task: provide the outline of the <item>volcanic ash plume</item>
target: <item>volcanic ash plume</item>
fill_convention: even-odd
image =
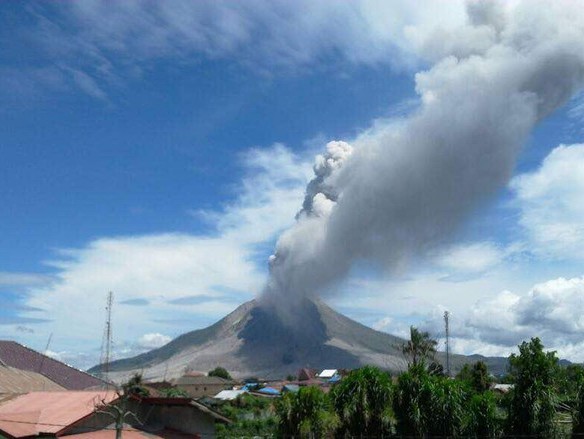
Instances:
[[[281,235],[270,261],[270,276],[263,298],[291,301],[326,292],[326,288],[343,279],[356,261],[372,261],[391,270],[404,266],[408,260],[442,244],[473,208],[506,185],[512,173],[515,162],[527,135],[537,122],[566,102],[584,83],[584,8],[576,1],[525,2],[514,7],[484,1],[471,3],[468,8],[468,25],[449,34],[443,32],[422,48],[433,57],[440,56],[433,67],[416,75],[416,90],[420,98],[419,110],[407,118],[385,121],[354,139],[351,146],[344,142],[330,142],[324,155],[318,156],[314,167],[315,177],[308,186],[305,199],[294,226]]]

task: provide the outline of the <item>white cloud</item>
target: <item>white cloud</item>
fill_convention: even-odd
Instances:
[[[0,272],[0,286],[26,287],[43,285],[51,282],[54,279],[49,275],[37,273],[17,272]]]
[[[521,212],[520,223],[526,231],[530,247],[536,254],[553,258],[582,260],[584,256],[584,206],[582,195],[584,191],[584,143],[573,145],[561,145],[554,149],[545,159],[539,169],[516,177],[512,182],[511,186],[515,193],[517,204]]]
[[[171,337],[158,333],[149,333],[145,334],[139,338],[137,343],[139,347],[145,349],[149,349],[147,350],[158,348],[170,342],[172,339]]]
[[[384,317],[375,322],[372,326],[372,328],[378,331],[386,331],[391,328],[392,328],[394,321],[391,317]]]
[[[358,63],[405,63],[413,48],[437,27],[442,28],[443,36],[448,34],[448,30],[465,25],[465,2],[457,0],[446,3],[435,0],[426,0],[414,3],[407,1],[388,2],[365,0],[341,3],[327,0],[318,2],[305,0],[293,2],[282,0],[271,1],[255,0],[244,2],[171,0],[153,4],[134,1],[113,4],[103,1],[83,1],[59,6],[62,18],[74,24],[83,23],[82,27],[76,26],[77,37],[83,42],[104,52],[112,52],[136,59],[162,58],[169,56],[187,58],[189,54],[200,53],[214,58],[235,55],[256,63],[287,66],[311,63],[333,52],[339,53],[348,61]]]
[[[465,4],[464,0],[453,0],[446,3],[440,0],[400,1],[360,0],[341,2],[330,0],[319,1],[255,0],[243,2],[205,0],[201,1],[173,0],[150,3],[134,0],[111,2],[99,0],[85,0],[76,2],[56,3],[29,8],[30,20],[23,20],[28,27],[20,29],[45,57],[35,58],[35,66],[19,66],[19,75],[36,79],[30,87],[43,93],[44,79],[35,77],[39,69],[54,68],[64,90],[78,90],[100,100],[107,101],[109,89],[118,87],[126,81],[138,79],[157,61],[177,61],[184,65],[206,59],[228,59],[262,74],[283,73],[287,75],[307,69],[329,67],[340,74],[343,65],[383,65],[398,69],[410,68],[419,63],[419,58],[433,53],[425,41],[439,39],[456,41],[453,34],[466,26]],[[484,46],[485,35],[469,32],[478,47]]]
[[[558,278],[534,285],[528,292],[522,295],[508,291],[504,291],[493,297],[477,301],[468,312],[459,313],[451,318],[454,351],[467,354],[478,353],[485,355],[507,355],[515,349],[518,344],[533,337],[541,338],[546,348],[558,351],[560,355],[573,361],[583,361],[584,318],[581,311],[584,306],[584,276],[570,279]],[[429,315],[422,327],[434,328],[437,320]]]
[[[492,268],[502,262],[505,256],[505,252],[496,244],[492,242],[476,242],[478,243],[462,244],[453,246],[445,250],[437,257],[436,262],[439,267],[449,270],[450,274],[453,272],[460,273],[480,273]]]
[[[244,158],[245,174],[235,201],[216,212],[206,212],[206,217],[216,228],[209,234],[168,233],[153,235],[109,237],[97,238],[81,248],[59,250],[54,260],[47,263],[54,268],[54,283],[30,287],[26,293],[25,304],[43,311],[26,311],[21,314],[33,317],[49,316],[53,321],[37,325],[36,334],[26,336],[41,346],[47,333],[55,333],[54,345],[63,351],[76,352],[92,347],[99,348],[105,319],[105,299],[108,291],[114,291],[113,323],[114,341],[119,348],[134,345],[146,328],[152,333],[177,335],[207,324],[214,319],[222,317],[240,303],[253,297],[263,285],[266,263],[258,255],[257,245],[270,244],[279,232],[291,223],[302,199],[310,168],[310,162],[301,159],[282,146],[278,145],[270,149],[250,151]],[[132,299],[148,299],[148,305],[138,307],[118,306],[119,302]],[[170,300],[187,297],[204,297],[200,303],[173,305]]]

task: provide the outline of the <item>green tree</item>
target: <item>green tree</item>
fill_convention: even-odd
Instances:
[[[445,377],[430,374],[421,363],[410,367],[407,371],[399,376],[394,400],[394,411],[397,423],[397,433],[402,436],[411,437],[442,436],[446,437],[455,436],[462,433],[465,422],[465,405],[469,395],[464,382]]]
[[[189,394],[184,390],[179,388],[173,387],[167,387],[169,388],[160,389],[159,391],[162,397],[171,398],[189,398]]]
[[[216,367],[216,368],[208,372],[208,376],[218,377],[224,379],[231,380],[232,378],[228,371],[225,368],[221,367]]]
[[[487,366],[483,361],[478,361],[472,365],[468,364],[464,364],[464,366],[456,376],[456,379],[466,383],[474,392],[479,393],[484,392],[490,388],[491,378],[489,375]]]
[[[584,380],[584,366],[577,364],[571,364],[567,366],[559,368],[558,385],[558,392],[563,401],[569,405],[575,406],[579,395],[580,385]]]
[[[572,428],[572,438],[584,438],[584,375],[578,373],[574,378],[575,385],[572,386],[576,388],[576,394],[575,399]]]
[[[470,383],[472,387],[475,392],[480,393],[487,391],[490,387],[491,381],[486,363],[479,361],[473,365],[471,372]]]
[[[458,379],[462,381],[469,382],[471,381],[472,373],[472,367],[469,363],[465,363],[461,369],[456,375],[456,379]]]
[[[122,385],[123,394],[129,396],[137,396],[144,397],[149,396],[149,391],[144,385],[143,378],[142,374],[136,373],[130,379],[130,380]]]
[[[508,429],[510,434],[515,435],[551,437],[554,432],[555,403],[557,396],[555,390],[556,380],[558,373],[558,360],[554,352],[544,352],[544,347],[539,338],[532,338],[530,342],[523,342],[519,347],[519,355],[514,354],[510,355],[510,371],[515,380],[515,384],[508,410]]]
[[[408,359],[408,365],[416,366],[419,364],[425,364],[427,359],[432,359],[436,351],[437,341],[431,338],[428,332],[422,332],[412,325],[410,328],[410,340],[402,345],[402,352]]]
[[[423,437],[427,430],[427,422],[426,413],[424,412],[423,391],[426,381],[430,378],[425,369],[419,365],[414,366],[410,366],[407,372],[402,373],[398,378],[397,386],[394,395],[394,401],[393,406],[396,419],[396,427],[398,435],[414,437]]]
[[[421,407],[425,417],[426,433],[431,437],[451,437],[460,435],[463,429],[466,411],[465,403],[467,399],[468,395],[464,385],[459,381],[453,380],[449,378],[438,376],[430,376],[425,382],[422,388]]]
[[[501,422],[497,414],[497,402],[494,395],[490,390],[485,392],[473,395],[468,405],[466,425],[466,435],[473,438],[495,438],[499,436],[501,432]]]
[[[289,392],[281,398],[276,404],[276,413],[279,419],[278,430],[281,437],[289,437],[314,438],[331,437],[338,425],[338,419],[332,410],[330,400],[326,394],[316,387],[303,387],[296,393]]]
[[[392,404],[392,385],[390,376],[377,368],[370,366],[365,367],[352,371],[344,380],[332,389],[331,394],[333,405],[340,421],[340,433],[349,437],[362,435],[376,437],[391,434],[393,421]]]

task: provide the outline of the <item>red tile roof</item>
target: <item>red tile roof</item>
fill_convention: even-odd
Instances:
[[[104,381],[87,373],[74,368],[52,358],[42,354],[13,341],[0,340],[0,362],[7,366],[27,371],[38,372],[64,388],[70,390],[82,390],[90,388],[103,387],[105,383]]]
[[[118,398],[114,391],[50,391],[48,392],[33,392],[19,396],[0,405],[0,432],[14,438],[20,438],[45,434],[55,434],[76,422],[90,415],[103,403],[109,403]]]

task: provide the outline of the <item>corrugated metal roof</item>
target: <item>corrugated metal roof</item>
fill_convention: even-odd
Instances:
[[[280,395],[280,391],[272,387],[265,387],[263,388],[258,390],[257,392],[264,394],[273,395]]]
[[[4,365],[27,371],[40,373],[64,388],[70,390],[80,390],[103,387],[106,383],[102,380],[87,373],[74,368],[52,358],[35,351],[14,341],[0,340],[0,360]]]
[[[237,398],[239,396],[248,392],[245,390],[224,390],[215,395],[214,398],[222,400],[233,400]]]
[[[63,387],[55,383],[46,377],[35,372],[27,371],[5,366],[0,366],[0,394],[18,394],[27,393],[33,391],[52,391],[65,390]]]
[[[339,372],[335,369],[325,369],[327,370],[323,370],[318,376],[320,378],[331,378]]]
[[[109,403],[118,398],[114,391],[54,391],[52,392],[31,392],[6,402],[0,406],[0,431],[17,438],[42,434],[54,434],[77,421],[93,413],[100,404]]]

